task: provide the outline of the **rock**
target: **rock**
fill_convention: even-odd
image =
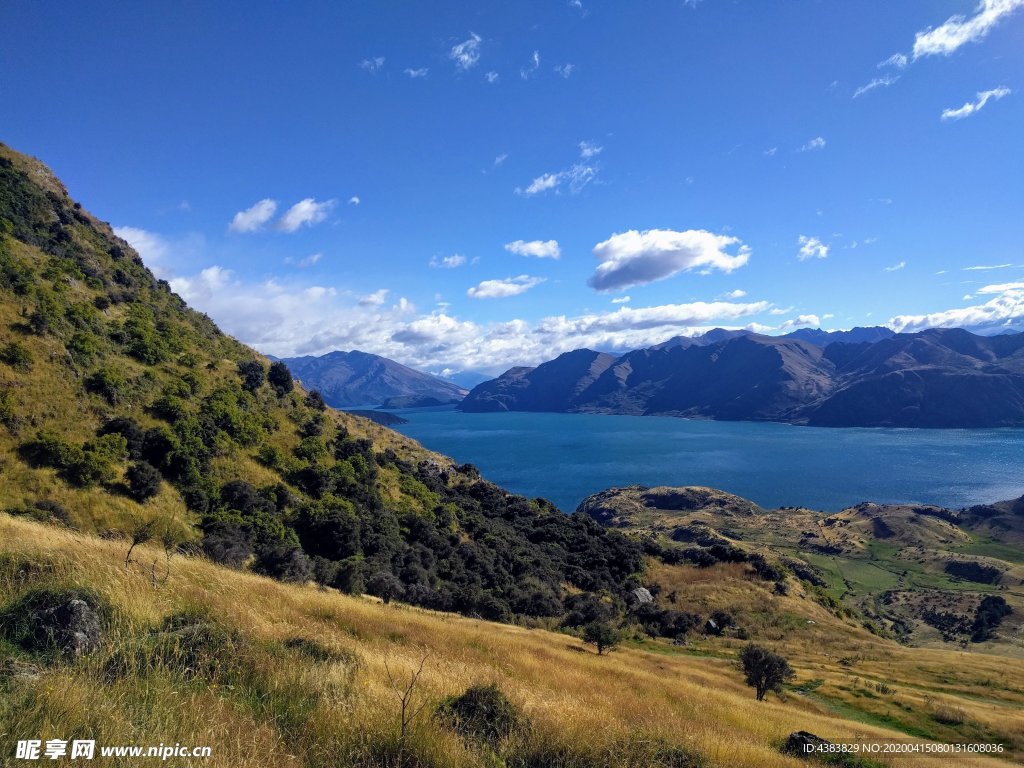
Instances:
[[[721,630],[718,625],[713,619],[709,618],[705,625],[705,632],[712,634],[720,634]]]
[[[635,601],[636,604],[648,604],[654,602],[654,597],[648,589],[643,587],[638,587],[630,592],[631,601]]]
[[[40,612],[37,620],[41,629],[52,638],[53,644],[66,656],[77,657],[93,652],[99,648],[102,632],[99,614],[83,599],[73,598],[63,604]]]
[[[830,742],[816,735],[806,731],[799,731],[791,733],[782,749],[783,753],[805,757],[810,757],[814,755],[818,747],[830,745]]]

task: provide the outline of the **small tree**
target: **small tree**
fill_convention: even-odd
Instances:
[[[748,685],[755,688],[757,701],[762,701],[768,691],[781,692],[781,684],[796,675],[785,658],[765,648],[751,643],[747,645],[741,650],[739,658],[745,675],[745,680]]]
[[[619,643],[620,639],[619,633],[607,622],[596,621],[589,624],[585,627],[583,636],[584,642],[595,646],[599,655],[603,655],[604,652],[613,648]]]
[[[238,368],[239,375],[242,379],[243,387],[250,392],[256,392],[266,380],[266,372],[262,365],[259,361],[253,360],[239,363]]]
[[[392,574],[387,572],[377,572],[370,577],[366,584],[366,591],[370,594],[380,598],[385,604],[390,603],[391,600],[400,598],[404,593],[404,588],[400,580]]]
[[[268,376],[268,380],[270,384],[275,390],[278,396],[282,396],[292,391],[294,387],[293,379],[290,371],[285,363],[278,361],[271,364]]]
[[[125,475],[128,484],[131,497],[139,503],[143,503],[158,494],[162,477],[160,471],[147,462],[141,460],[131,465]]]

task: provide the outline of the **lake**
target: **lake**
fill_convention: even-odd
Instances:
[[[774,423],[701,421],[674,418],[520,412],[467,414],[448,408],[395,411],[410,422],[395,428],[431,449],[478,467],[487,478],[516,493],[548,498],[565,511],[571,511],[588,495],[614,485],[701,485],[724,489],[767,507],[791,505],[833,511],[862,501],[928,503],[955,508],[1017,497],[1024,493],[1024,429],[967,430],[845,429],[802,427]]]

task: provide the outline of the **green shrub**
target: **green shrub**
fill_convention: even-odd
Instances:
[[[127,398],[129,391],[129,382],[125,373],[119,369],[111,367],[104,367],[97,370],[86,379],[85,386],[88,391],[103,397],[112,405],[116,405],[122,402]]]
[[[517,732],[528,728],[527,718],[502,692],[494,683],[470,686],[462,695],[447,698],[438,706],[435,715],[440,722],[467,740],[479,742],[496,749],[502,742]]]
[[[33,359],[30,350],[24,345],[16,341],[13,341],[0,349],[0,360],[20,372],[26,372],[30,370],[32,365]]]

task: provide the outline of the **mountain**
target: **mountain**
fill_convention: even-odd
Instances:
[[[853,343],[874,342],[889,338],[896,334],[890,329],[879,325],[872,327],[855,327],[846,331],[825,331],[818,329],[802,328],[785,335],[781,338],[794,338],[823,347],[838,342]]]
[[[339,408],[362,405],[378,405],[391,398],[431,398],[441,404],[458,403],[468,391],[455,384],[405,366],[384,357],[359,351],[336,351],[318,357],[310,356],[281,359],[305,387],[319,391],[328,405]]]
[[[110,537],[162,541],[169,555],[181,547],[227,566],[300,583],[311,578],[339,589],[495,619],[561,616],[577,593],[624,593],[628,579],[643,568],[640,548],[582,516],[564,515],[546,500],[517,497],[482,479],[473,465],[458,465],[369,420],[329,409],[318,394],[297,385],[285,364],[268,360],[224,333],[154,277],[127,243],[78,204],[45,166],[0,144],[0,510]],[[458,389],[373,356],[357,353],[308,362],[312,369],[340,359],[353,373],[350,393],[365,382],[420,383],[453,396]]]
[[[823,333],[811,334],[815,341],[790,337],[771,337],[745,332],[723,332],[713,336],[719,340],[679,338],[617,357],[581,349],[534,368],[514,368],[494,380],[476,386],[458,407],[463,411],[511,410],[663,415],[730,420],[765,420],[824,426],[983,427],[1024,426],[1024,334],[982,337],[960,329],[935,329],[913,334],[886,334],[880,329],[855,329],[838,338]],[[878,339],[856,343],[841,340],[861,337]]]

